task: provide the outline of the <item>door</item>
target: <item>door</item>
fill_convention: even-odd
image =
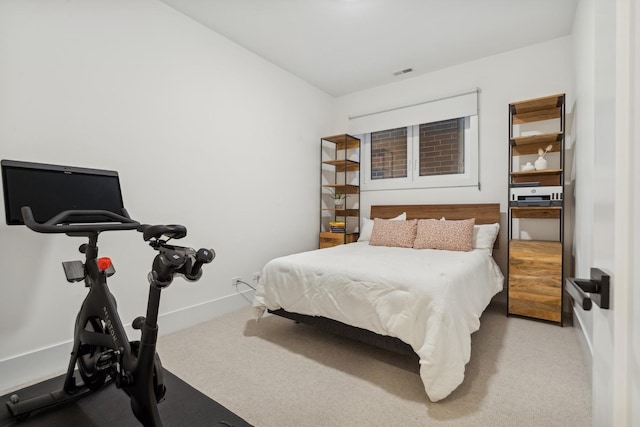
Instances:
[[[577,61],[577,65],[591,65],[592,69],[585,72],[588,77],[581,83],[577,83],[577,108],[584,110],[578,115],[577,132],[577,150],[584,148],[592,155],[585,156],[583,152],[576,167],[576,231],[591,237],[577,243],[576,270],[577,275],[588,277],[589,267],[597,267],[611,275],[612,297],[611,310],[603,310],[596,306],[587,314],[591,328],[592,360],[593,426],[640,426],[640,411],[637,406],[640,383],[639,350],[640,346],[638,315],[640,308],[640,270],[633,261],[638,249],[639,231],[632,221],[640,216],[639,177],[635,166],[640,159],[639,150],[634,149],[634,141],[640,136],[637,129],[639,105],[638,76],[638,36],[633,27],[640,16],[636,0],[587,0],[579,6],[588,8],[590,32],[592,47],[588,50],[587,61]],[[585,136],[585,148],[581,146],[580,134]],[[588,170],[584,176],[579,173],[581,168]],[[592,218],[590,230],[585,221]],[[578,208],[586,211],[578,216]]]
[[[615,270],[615,178],[616,166],[615,162],[616,144],[615,105],[616,81],[615,2],[611,1],[595,0],[595,28],[594,113],[593,128],[594,142],[592,195],[593,199],[593,220],[592,259],[590,267],[597,267],[610,275],[614,294],[617,278]],[[602,310],[594,304],[592,311],[593,339],[592,372],[593,426],[613,426],[613,415],[614,393],[613,379],[614,339],[615,321],[614,316],[615,304],[611,304],[612,310]]]

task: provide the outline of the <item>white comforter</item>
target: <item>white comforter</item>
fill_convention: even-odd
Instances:
[[[420,360],[420,374],[428,397],[434,402],[445,398],[463,381],[465,366],[470,357],[471,333],[479,329],[481,314],[495,294],[502,290],[503,276],[488,250],[476,249],[470,252],[464,252],[372,246],[365,241],[286,256],[272,260],[263,269],[253,304],[259,319],[265,310],[282,308],[290,312],[325,317],[381,334],[396,337],[412,346]]]

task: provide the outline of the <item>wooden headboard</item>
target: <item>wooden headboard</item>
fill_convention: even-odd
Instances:
[[[450,204],[428,205],[377,205],[371,206],[371,219],[376,218],[392,218],[406,211],[407,219],[439,219],[443,217],[449,220],[457,220],[475,218],[476,224],[491,224],[500,222],[500,203],[492,203],[490,204]]]

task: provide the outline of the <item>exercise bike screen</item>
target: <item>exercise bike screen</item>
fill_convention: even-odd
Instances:
[[[36,221],[40,223],[45,222],[61,212],[68,210],[106,210],[123,215],[123,201],[117,172],[73,167],[2,160],[2,174],[6,220],[7,225],[24,225],[21,210],[22,206],[30,206]],[[112,220],[103,216],[84,217],[70,218],[69,223],[108,222]]]

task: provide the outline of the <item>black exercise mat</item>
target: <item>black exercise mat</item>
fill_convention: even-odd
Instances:
[[[137,427],[141,425],[132,413],[129,397],[112,383],[74,402],[50,410],[32,414],[29,418],[19,421],[13,420],[5,404],[13,393],[17,393],[22,400],[61,389],[65,380],[63,375],[8,394],[0,397],[0,426],[31,427],[73,427],[77,426],[88,427]],[[165,369],[164,380],[167,390],[165,398],[158,406],[164,427],[214,427],[221,426],[246,427],[251,425],[224,407],[195,389]]]

